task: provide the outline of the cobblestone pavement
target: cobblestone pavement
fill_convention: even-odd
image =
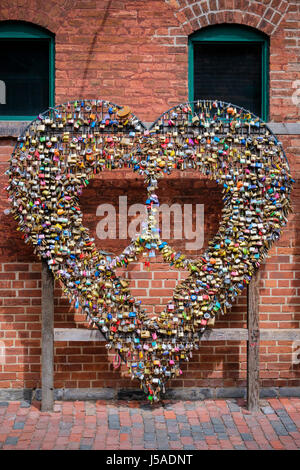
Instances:
[[[142,402],[132,401],[96,401],[55,402],[54,412],[40,412],[40,402],[0,402],[0,450],[22,450],[88,450],[92,449],[121,450],[152,450],[220,450],[253,450],[260,449],[269,450],[278,449],[295,450],[300,449],[300,398],[274,398],[261,401],[260,412],[252,413],[247,411],[243,400],[169,401],[154,407]]]

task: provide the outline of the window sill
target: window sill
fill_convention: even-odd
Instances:
[[[0,121],[0,137],[12,138],[16,138],[22,134],[27,126],[29,125],[31,121]],[[275,135],[300,135],[300,123],[288,123],[268,122],[268,126]],[[152,123],[145,122],[146,128],[149,128]]]
[[[268,122],[267,124],[270,130],[276,135],[300,135],[300,122],[294,123],[288,123],[272,122]],[[144,123],[147,128],[150,128],[153,123],[145,122]]]
[[[24,132],[25,128],[29,125],[31,121],[0,121],[0,137],[16,137],[16,138]]]
[[[272,132],[276,135],[300,135],[300,122],[294,123],[286,123],[270,122],[269,121],[268,126]]]

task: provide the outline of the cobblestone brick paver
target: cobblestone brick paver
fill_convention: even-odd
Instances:
[[[25,402],[0,402],[0,450],[7,450],[105,450],[209,450],[300,450],[300,398],[271,398],[261,401],[260,411],[251,414],[246,408],[244,400],[169,401],[153,406],[137,401],[121,401],[115,402],[102,400],[94,402],[55,402],[54,412],[40,412],[40,402],[35,401],[30,404]]]

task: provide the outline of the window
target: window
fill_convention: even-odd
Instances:
[[[238,105],[256,114],[264,120],[268,120],[269,97],[268,88],[269,60],[269,44],[268,37],[262,33],[250,27],[235,25],[223,24],[204,28],[192,34],[189,38],[189,97],[190,101],[201,99],[215,99]]]
[[[37,26],[24,22],[5,21],[0,23],[0,120],[31,120],[54,104],[54,38],[52,34],[45,30]]]

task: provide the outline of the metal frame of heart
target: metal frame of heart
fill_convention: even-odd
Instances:
[[[36,254],[46,260],[55,277],[61,281],[69,298],[85,312],[90,323],[105,335],[108,349],[115,348],[115,367],[119,366],[121,358],[126,364],[133,379],[138,379],[150,402],[158,402],[168,380],[181,375],[180,362],[190,360],[194,349],[198,349],[202,333],[214,323],[216,315],[227,313],[237,297],[249,283],[254,272],[260,266],[273,242],[277,240],[290,212],[290,194],[293,181],[285,154],[282,147],[265,123],[248,111],[228,103],[217,101],[202,101],[182,103],[163,113],[148,130],[127,106],[121,107],[104,100],[78,100],[51,108],[34,120],[19,138],[11,158],[8,191],[13,214],[26,242],[32,243]],[[221,185],[223,193],[223,205],[221,221],[217,232],[202,255],[196,259],[189,259],[160,238],[158,220],[159,200],[156,193],[159,179],[174,169],[196,171]],[[142,231],[121,254],[110,258],[102,250],[98,251],[88,229],[83,226],[79,197],[91,178],[101,171],[127,167],[144,177],[147,190],[146,210],[147,214]],[[151,257],[162,255],[164,261],[174,267],[185,270],[190,274],[175,287],[173,296],[160,315],[148,316],[140,303],[131,295],[128,280],[117,275],[117,269],[137,260],[142,253],[147,267],[151,267]]]

